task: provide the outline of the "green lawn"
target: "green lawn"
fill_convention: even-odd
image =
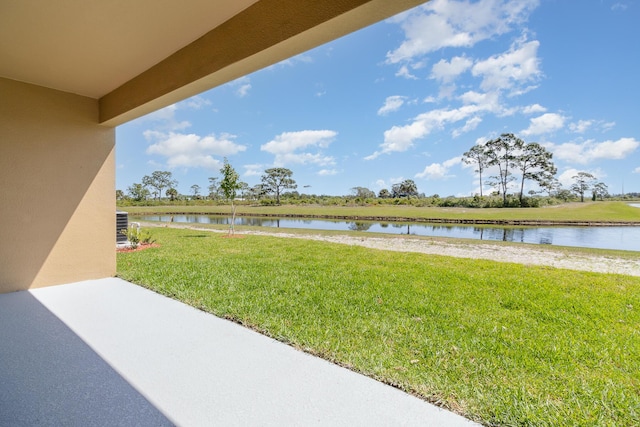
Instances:
[[[294,239],[258,236],[227,239],[214,232],[159,228],[152,231],[161,246],[140,252],[118,254],[118,276],[217,315],[235,320],[280,340],[416,394],[487,425],[602,425],[621,426],[640,425],[640,278],[416,254],[388,252],[343,245]]]
[[[538,208],[496,208],[488,209],[423,207],[403,206],[364,206],[347,207],[286,205],[278,206],[261,206],[239,205],[236,211],[240,214],[298,215],[303,216],[377,217],[399,217],[423,219],[509,220],[556,221],[605,221],[640,222],[640,209],[632,207],[623,202],[585,202]],[[230,206],[170,206],[124,207],[120,208],[133,214],[152,213],[214,213],[229,214]]]

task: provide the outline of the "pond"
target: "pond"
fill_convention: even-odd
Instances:
[[[417,223],[394,223],[358,221],[292,218],[237,217],[235,224],[242,227],[242,225],[280,228],[310,229],[315,230],[362,231],[374,233],[405,234],[420,236],[427,236],[502,241],[578,247],[640,251],[640,227],[618,226],[596,227],[521,227],[471,226]],[[201,224],[229,224],[230,218],[226,216],[210,215],[147,215],[131,218],[132,222],[136,220]]]

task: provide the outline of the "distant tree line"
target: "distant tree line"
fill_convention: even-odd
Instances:
[[[503,206],[510,206],[508,199],[508,192],[510,188],[515,188],[520,190],[516,193],[518,206],[526,206],[524,192],[525,182],[531,181],[538,185],[539,191],[532,190],[528,191],[531,196],[544,192],[550,197],[554,197],[568,202],[574,194],[580,196],[580,201],[584,203],[584,196],[587,191],[592,191],[592,200],[602,199],[608,195],[607,185],[601,182],[597,182],[595,176],[582,170],[572,177],[574,181],[568,190],[563,188],[556,177],[557,169],[552,160],[552,154],[539,144],[535,142],[527,143],[511,133],[504,133],[500,137],[488,141],[484,144],[474,146],[461,157],[464,163],[474,165],[479,178],[480,198],[483,198],[483,172],[490,170],[497,172],[487,178],[486,184],[494,189],[494,194],[501,195]]]
[[[194,184],[190,187],[192,194],[188,199],[193,200],[216,200],[233,201],[239,192],[242,199],[256,200],[273,195],[276,203],[280,204],[280,199],[284,191],[297,188],[297,184],[292,178],[293,172],[286,168],[270,168],[265,170],[261,178],[261,184],[250,187],[246,182],[240,181],[239,176],[225,158],[221,171],[222,177],[209,177],[208,196],[204,197],[200,194],[201,188],[198,184]],[[163,192],[166,188],[165,195],[169,201],[187,198],[180,195],[176,189],[178,181],[174,179],[170,171],[155,171],[150,175],[143,176],[141,183],[135,183],[128,187],[126,194],[121,190],[116,190],[116,198],[120,201],[145,202],[151,198],[156,202],[161,202]]]
[[[221,170],[222,177],[208,177],[207,195],[201,195],[201,188],[197,183],[191,186],[191,195],[180,195],[176,189],[178,183],[169,171],[155,171],[150,175],[143,177],[141,183],[135,183],[128,187],[126,192],[116,190],[116,198],[121,203],[143,204],[167,202],[233,202],[238,194],[243,202],[258,202],[262,204],[299,203],[340,205],[345,204],[404,204],[418,206],[518,207],[537,206],[571,201],[577,196],[582,203],[590,191],[592,200],[602,200],[609,196],[607,185],[588,172],[581,171],[572,177],[573,182],[568,189],[563,188],[555,176],[557,172],[551,153],[538,143],[527,143],[509,132],[499,137],[474,146],[462,155],[462,161],[474,167],[479,179],[479,193],[471,197],[451,197],[442,198],[436,194],[429,196],[419,192],[416,183],[409,178],[394,184],[388,189],[381,189],[378,194],[366,187],[358,186],[351,188],[351,194],[343,196],[330,196],[299,193],[291,169],[279,167],[266,169],[261,177],[261,183],[252,187],[242,181],[226,159]],[[529,197],[524,197],[525,182],[534,182],[539,190],[529,190]],[[482,192],[485,184],[494,190],[488,196]],[[493,175],[486,176],[489,170]]]
[[[555,177],[557,170],[552,160],[552,154],[539,144],[534,142],[526,143],[521,139],[510,133],[506,133],[495,139],[490,140],[482,145],[475,145],[468,151],[463,154],[462,159],[465,163],[474,165],[479,176],[480,192],[482,198],[483,180],[482,173],[492,167],[497,173],[488,177],[486,184],[494,188],[497,194],[502,195],[503,205],[507,206],[508,191],[512,183],[516,183],[519,206],[524,206],[524,187],[526,181],[533,181],[542,189],[551,191],[560,185]]]

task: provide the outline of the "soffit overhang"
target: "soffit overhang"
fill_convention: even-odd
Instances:
[[[420,4],[426,0],[180,0],[59,0],[53,1],[31,0],[0,0],[0,77],[16,80],[97,99],[100,103],[100,122],[110,126],[117,125],[283,60]]]

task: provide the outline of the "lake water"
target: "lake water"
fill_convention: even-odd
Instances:
[[[445,224],[405,223],[384,223],[378,222],[288,218],[237,217],[235,224],[239,226],[243,225],[282,228],[310,229],[315,230],[362,231],[374,233],[403,234],[415,235],[515,242],[565,246],[640,251],[640,227],[532,227],[483,227]],[[130,217],[131,221],[139,220],[169,222],[173,217],[173,222],[197,224],[229,224],[230,218],[223,216],[201,215],[148,215],[139,217]]]

